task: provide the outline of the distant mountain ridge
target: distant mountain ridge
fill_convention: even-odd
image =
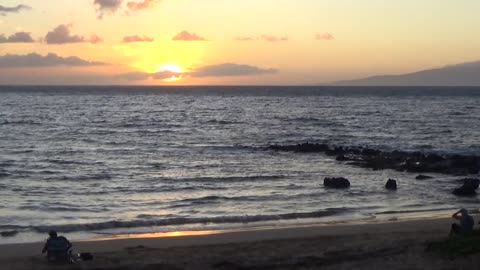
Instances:
[[[398,75],[386,75],[374,76],[361,79],[340,81],[332,83],[335,85],[376,86],[374,85],[383,86],[480,86],[480,61],[473,61],[475,62],[470,62],[447,66],[439,68],[426,70],[410,73]]]

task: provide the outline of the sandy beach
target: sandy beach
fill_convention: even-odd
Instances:
[[[79,261],[73,265],[49,265],[40,253],[43,243],[0,245],[0,263],[2,269],[188,269],[480,269],[480,255],[460,257],[446,257],[426,250],[429,242],[446,239],[452,219],[424,219],[373,224],[346,224],[281,228],[268,228],[248,231],[177,233],[160,238],[161,234],[141,235],[117,239],[100,239],[89,241],[74,242],[74,252],[90,252],[94,254],[94,261]]]

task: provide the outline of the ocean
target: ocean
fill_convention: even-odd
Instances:
[[[390,170],[374,170],[348,165],[322,153],[275,152],[266,148],[273,144],[285,145],[309,142],[341,146],[368,147],[385,151],[417,151],[447,155],[480,155],[480,88],[436,87],[261,87],[205,86],[199,87],[54,86],[0,86],[0,232],[14,235],[0,237],[0,244],[41,241],[47,237],[47,231],[54,229],[72,239],[81,239],[122,234],[200,230],[220,230],[245,229],[266,226],[292,226],[317,223],[366,222],[420,216],[434,216],[462,207],[478,209],[479,197],[458,197],[450,193],[464,176],[429,174],[435,178],[421,181],[414,179],[417,174]],[[347,177],[351,182],[351,188],[344,190],[325,189],[323,184],[324,177]],[[388,178],[397,179],[399,187],[396,192],[386,191],[384,185]]]

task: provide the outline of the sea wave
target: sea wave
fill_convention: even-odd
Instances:
[[[265,215],[225,216],[209,217],[191,218],[177,217],[152,219],[152,215],[147,219],[138,219],[126,221],[120,221],[114,220],[105,222],[82,224],[66,224],[56,225],[34,226],[9,226],[10,229],[29,229],[41,233],[45,233],[54,230],[65,233],[87,231],[92,231],[112,229],[123,228],[136,228],[141,227],[164,226],[200,224],[206,224],[210,223],[214,224],[237,223],[250,223],[270,221],[315,218],[337,215],[345,212],[349,210],[345,208],[331,208],[322,211],[280,214],[276,215]]]
[[[4,120],[4,121],[0,123],[0,125],[40,125],[42,124],[34,121],[19,120],[15,121]]]
[[[201,204],[206,204],[215,202],[226,201],[264,201],[267,199],[275,198],[279,198],[279,195],[273,195],[269,196],[238,196],[234,197],[224,196],[208,196],[197,198],[191,198],[178,201],[178,203],[188,203],[192,205]]]
[[[189,182],[236,182],[259,181],[267,181],[281,179],[285,177],[284,175],[253,175],[251,176],[237,176],[215,177],[202,177],[180,178],[164,178],[161,180],[168,182],[172,181],[175,182],[182,182],[180,183]]]
[[[448,211],[458,209],[454,207],[443,207],[445,208],[426,209],[399,210],[383,211],[375,213],[378,215],[383,214],[400,214],[419,213],[429,212],[444,211]]]
[[[224,120],[210,119],[212,120],[208,120],[203,123],[207,124],[211,124],[226,125],[243,124],[243,122],[232,121]]]
[[[112,179],[113,175],[106,173],[100,173],[96,174],[91,174],[72,176],[68,176],[66,175],[62,176],[58,176],[45,178],[46,181],[75,181],[73,182],[80,181],[91,181],[104,180],[108,180]]]

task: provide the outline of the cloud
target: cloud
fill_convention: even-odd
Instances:
[[[14,34],[9,36],[10,37],[5,37],[4,35],[0,35],[0,43],[30,43],[34,42],[33,38],[31,37],[30,33],[26,32],[18,32]]]
[[[189,32],[184,30],[172,38],[172,40],[177,41],[206,41],[206,39],[194,33],[189,33]]]
[[[152,74],[144,72],[127,72],[129,73],[125,73],[115,76],[117,78],[132,81],[137,81],[146,80],[152,76]]]
[[[70,26],[68,25],[59,25],[52,31],[48,32],[45,38],[47,44],[57,44],[72,43],[85,42],[85,38],[83,36],[73,35],[70,34]]]
[[[134,35],[132,36],[126,36],[123,38],[123,42],[125,43],[140,42],[153,42],[154,40],[155,39],[145,36],[142,37],[138,35]]]
[[[260,37],[264,40],[270,42],[278,42],[287,41],[289,40],[288,36],[280,36],[268,35],[264,34]]]
[[[50,53],[44,56],[36,53],[32,53],[24,55],[18,55],[12,54],[0,55],[0,68],[4,68],[33,67],[43,67],[66,66],[90,66],[107,65],[106,63],[94,61],[87,61],[75,56],[66,57],[62,57],[57,55],[53,53]]]
[[[116,78],[132,81],[137,81],[146,80],[150,78],[157,80],[161,80],[168,79],[174,77],[180,78],[186,76],[197,78],[204,77],[220,77],[243,76],[261,75],[268,74],[273,74],[279,71],[276,69],[268,69],[260,68],[255,66],[238,64],[230,63],[223,63],[225,64],[211,65],[205,66],[190,70],[189,72],[175,72],[166,70],[154,73],[138,72],[132,72],[121,74],[116,76]]]
[[[331,33],[325,32],[327,33],[317,33],[315,37],[316,40],[321,40],[330,41],[335,39],[334,35]]]
[[[30,10],[31,8],[31,7],[26,5],[20,4],[19,5],[12,7],[8,7],[1,5],[0,6],[0,14],[4,16],[8,13],[17,13],[23,10]]]
[[[239,41],[255,41],[260,39],[257,37],[237,37],[235,38],[234,39],[234,40]]]
[[[151,8],[156,4],[162,0],[144,0],[140,2],[134,2],[132,1],[127,3],[127,6],[129,10],[136,11]]]
[[[130,72],[118,75],[116,78],[132,81],[137,81],[146,80],[150,78],[157,80],[161,80],[168,79],[174,77],[181,77],[185,75],[185,73],[179,73],[171,71],[161,71],[159,72],[154,73],[138,72]]]
[[[105,14],[112,14],[116,12],[121,6],[123,2],[123,0],[95,0],[94,3],[96,10],[98,14],[97,19],[102,19]]]
[[[277,36],[264,34],[259,37],[257,36],[248,36],[238,37],[234,38],[234,40],[239,41],[256,41],[261,40],[269,42],[278,42],[287,41],[289,40],[288,36]]]
[[[198,68],[191,71],[189,75],[193,77],[214,77],[237,76],[258,75],[267,74],[273,74],[279,71],[275,69],[265,69],[254,66],[246,65],[231,63],[224,63],[226,64],[211,65]]]
[[[100,43],[104,41],[103,38],[100,37],[95,34],[91,35],[91,36],[89,40],[89,42],[93,44]]]
[[[59,44],[74,43],[89,42],[93,44],[103,42],[102,38],[94,34],[88,39],[82,36],[78,35],[74,35],[70,33],[71,25],[59,25],[53,30],[47,33],[45,40],[47,44]]]
[[[159,72],[153,73],[152,76],[153,79],[160,79],[158,80],[168,79],[174,77],[181,77],[185,74],[183,73],[176,72],[170,71],[161,71]]]

